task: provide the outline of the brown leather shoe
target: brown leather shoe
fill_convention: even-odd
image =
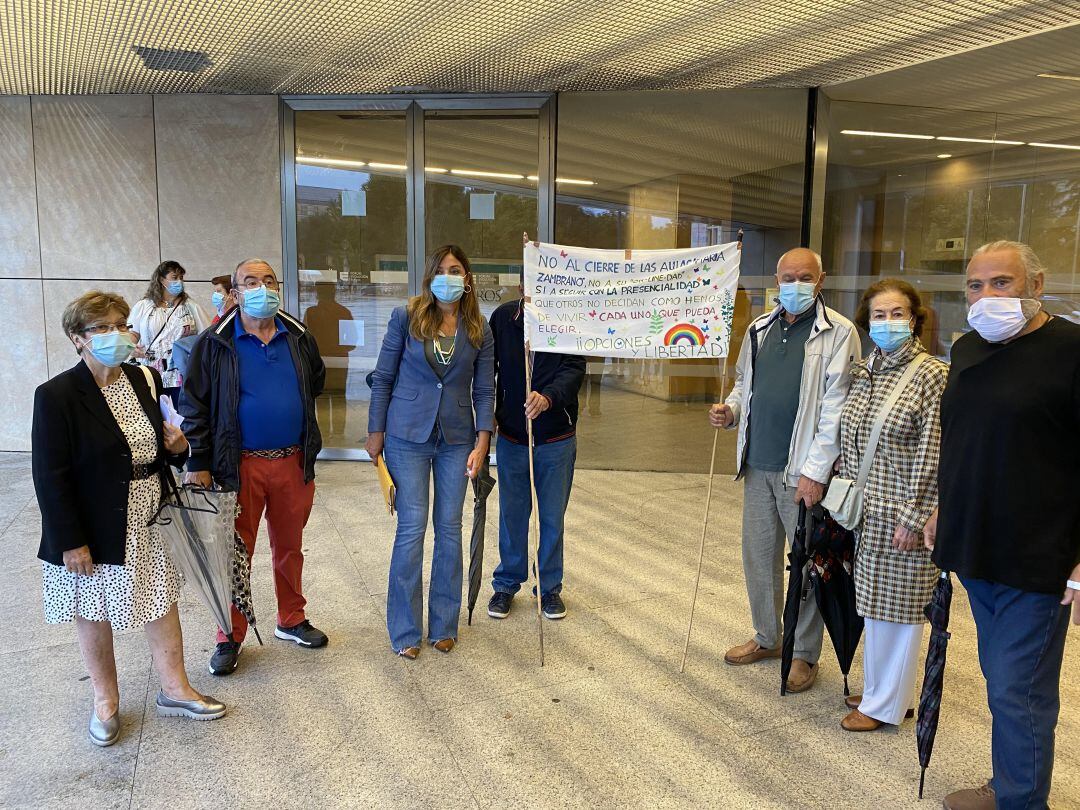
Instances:
[[[948,794],[943,801],[943,807],[947,810],[995,810],[995,793],[988,781],[985,785],[974,789],[965,789]]]
[[[456,643],[455,639],[451,638],[445,638],[447,639],[442,639],[433,643],[433,647],[437,650],[443,653],[449,653],[454,647]]]
[[[727,651],[724,657],[726,663],[732,665],[744,665],[754,663],[762,660],[781,657],[781,648],[768,649],[761,647],[754,639]]]
[[[804,692],[808,690],[814,685],[818,672],[818,664],[810,665],[805,661],[801,659],[793,659],[792,666],[786,685],[787,692],[796,694]]]
[[[408,647],[398,651],[397,650],[397,655],[410,660],[414,660],[417,658],[420,651],[418,647]]]
[[[873,731],[881,727],[883,723],[875,719],[862,714],[858,709],[852,709],[850,713],[841,721],[841,726],[846,730],[852,732],[866,732]]]
[[[848,709],[856,709],[860,706],[862,699],[862,695],[855,695],[845,698],[845,704]],[[915,709],[909,709],[905,714],[905,719],[912,719],[915,715]]]

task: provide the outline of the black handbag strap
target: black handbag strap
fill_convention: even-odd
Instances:
[[[149,351],[157,341],[163,333],[168,325],[173,315],[181,306],[185,306],[185,304],[178,303],[170,310],[162,326],[151,342],[146,346],[146,350]]]

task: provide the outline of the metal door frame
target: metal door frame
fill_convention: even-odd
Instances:
[[[285,308],[290,312],[299,313],[299,286],[296,227],[295,112],[300,111],[404,111],[406,121],[406,194],[409,295],[416,295],[421,281],[426,253],[425,234],[425,113],[430,110],[493,111],[538,111],[537,165],[538,217],[536,239],[553,242],[554,230],[557,96],[553,94],[518,94],[510,95],[454,94],[433,95],[282,96],[279,103],[282,252]],[[318,459],[370,461],[370,457],[363,448],[324,448]]]

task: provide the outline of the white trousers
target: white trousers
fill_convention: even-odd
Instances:
[[[922,648],[923,624],[904,624],[867,618],[865,622],[864,664],[864,689],[859,711],[867,716],[887,724],[899,725],[909,709],[914,707],[916,678]]]

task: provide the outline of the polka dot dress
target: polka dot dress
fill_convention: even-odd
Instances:
[[[168,612],[179,596],[180,580],[156,526],[145,526],[158,509],[161,495],[160,479],[156,474],[144,480],[132,480],[129,485],[125,561],[124,565],[94,564],[92,574],[88,576],[67,571],[65,567],[43,562],[43,589],[45,616],[48,623],[72,622],[76,615],[92,621],[109,621],[115,630],[122,630],[156,620]],[[117,380],[101,390],[112,413],[128,442],[134,464],[150,464],[156,459],[158,446],[155,432],[126,375],[122,372]]]

